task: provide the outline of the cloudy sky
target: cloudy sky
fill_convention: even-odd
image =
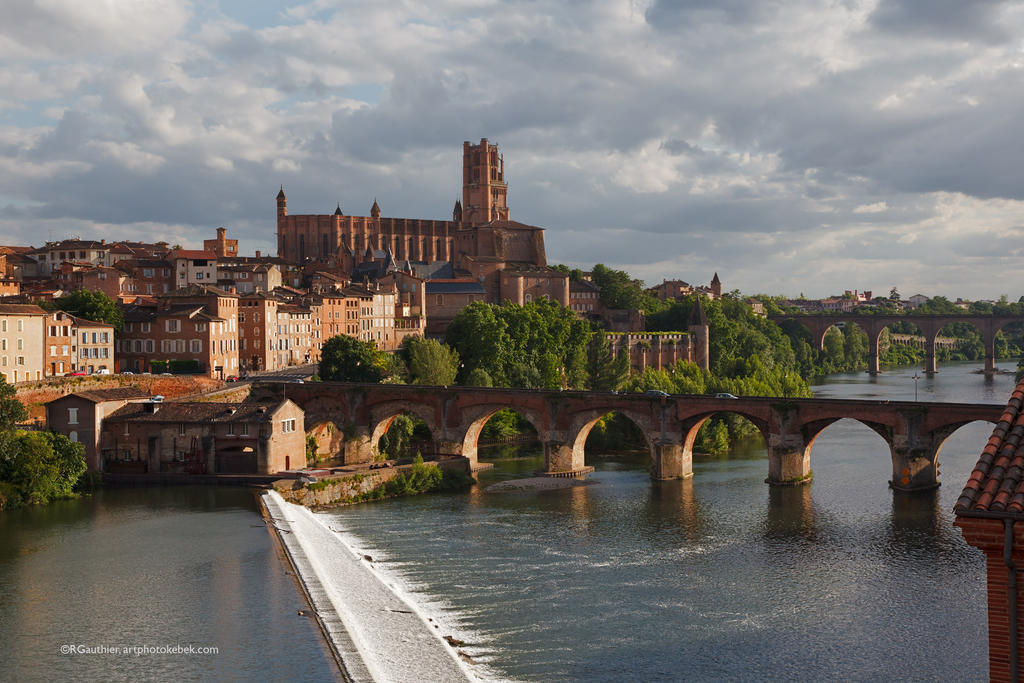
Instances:
[[[1024,214],[1024,3],[993,0],[549,0],[436,0],[413,2],[320,0],[290,5],[262,0],[135,0],[131,1],[5,0],[0,46],[0,244],[36,244],[63,237],[161,239],[196,247],[221,224],[242,241],[242,253],[274,250],[275,194],[283,183],[292,213],[330,213],[338,201],[347,214],[365,215],[376,196],[386,217],[447,218],[461,191],[461,142],[488,137],[504,153],[512,219],[546,227],[549,260],[587,267],[597,262],[624,268],[652,284],[671,277],[704,284],[718,271],[726,289],[812,297],[853,288],[983,298],[1024,295],[1021,273]]]

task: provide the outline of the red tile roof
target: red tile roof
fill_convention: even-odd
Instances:
[[[1024,379],[1015,389],[954,508],[957,513],[979,511],[1011,515],[1024,514],[1024,413]]]

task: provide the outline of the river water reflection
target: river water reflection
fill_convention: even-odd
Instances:
[[[0,681],[85,680],[332,680],[334,668],[321,646],[314,621],[297,613],[306,607],[257,510],[252,490],[220,487],[106,489],[93,496],[37,508],[0,513]],[[165,654],[61,653],[61,647],[113,648],[178,646],[217,647],[217,654]]]
[[[953,504],[992,428],[987,423],[970,424],[953,435],[942,452],[941,488],[924,494],[894,495],[887,486],[892,466],[885,443],[870,428],[843,420],[819,435],[812,454],[813,484],[801,487],[775,489],[764,484],[768,463],[760,443],[724,458],[697,458],[692,481],[650,482],[646,459],[601,458],[587,453],[596,485],[555,492],[453,495],[415,498],[324,513],[334,526],[349,529],[374,556],[386,556],[424,601],[456,617],[475,657],[504,677],[534,680],[804,679],[985,679],[987,671],[984,559],[951,527]],[[920,400],[1004,402],[1012,389],[1012,375],[985,381],[974,364],[945,366],[937,377],[918,379]],[[830,377],[814,389],[822,397],[913,399],[913,369],[892,371],[874,379],[862,373]],[[494,471],[481,475],[482,484],[522,475],[540,464],[540,460],[500,459]]]

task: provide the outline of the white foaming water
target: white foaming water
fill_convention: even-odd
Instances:
[[[373,680],[384,681],[425,681],[492,680],[491,672],[478,665],[472,666],[461,660],[452,647],[441,638],[446,635],[464,640],[435,606],[419,604],[407,589],[402,576],[377,566],[378,558],[368,563],[359,547],[366,545],[357,538],[328,525],[325,520],[304,507],[287,503],[274,491],[266,493],[269,512],[274,518],[287,524],[291,538],[281,536],[292,552],[301,551],[342,622]]]
[[[484,665],[492,658],[493,649],[487,646],[487,634],[467,628],[464,622],[471,621],[472,612],[459,612],[446,600],[429,596],[424,592],[427,588],[426,584],[415,582],[402,572],[401,568],[412,563],[394,560],[385,550],[370,543],[343,526],[340,520],[329,512],[317,513],[309,513],[314,520],[330,531],[347,550],[360,559],[367,555],[373,558],[372,569],[382,583],[413,610],[439,637],[448,635],[467,644],[458,648],[473,659],[474,664],[470,666],[459,660],[460,664],[473,679],[502,683],[514,681]]]

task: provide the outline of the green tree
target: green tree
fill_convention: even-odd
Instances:
[[[494,387],[493,381],[487,371],[482,368],[475,368],[469,373],[465,382],[464,381],[465,386],[482,387]]]
[[[388,362],[384,354],[371,343],[365,342],[346,335],[338,335],[329,339],[324,345],[319,366],[318,373],[323,381],[377,382],[382,381],[387,373]]]
[[[123,327],[123,313],[121,307],[101,291],[85,290],[77,290],[55,300],[57,308],[84,319],[108,324],[114,327],[115,332],[120,333]]]
[[[5,464],[13,458],[16,452],[16,447],[14,443],[16,425],[28,419],[28,412],[24,405],[16,396],[16,388],[7,382],[0,373],[0,479],[4,479]]]
[[[419,337],[413,337],[408,340],[407,349],[409,361],[409,374],[413,384],[420,384],[438,386],[446,386],[454,384],[459,367],[459,354],[447,345],[433,339],[426,339]]]
[[[602,264],[596,264],[592,270],[592,281],[601,288],[600,295],[600,301],[605,307],[613,309],[640,310],[647,312],[652,312],[663,309],[665,305],[659,300],[646,292],[642,281],[632,279],[627,272],[610,268]]]
[[[476,302],[462,309],[449,326],[445,341],[455,349],[462,361],[459,378],[466,385],[478,369],[483,370],[496,386],[557,389],[564,386],[581,387],[586,386],[586,346],[591,334],[589,326],[568,309],[550,300],[544,299],[521,306],[509,303],[500,306]]]
[[[386,433],[380,438],[379,447],[379,452],[381,456],[389,458],[397,458],[401,456],[413,440],[416,424],[415,419],[403,413],[394,418]]]
[[[618,389],[628,377],[629,369],[629,362],[626,348],[624,346],[617,355],[612,353],[611,344],[603,329],[596,329],[592,335],[587,345],[587,352],[586,369],[588,380],[587,384],[589,389],[596,391],[609,391]]]

